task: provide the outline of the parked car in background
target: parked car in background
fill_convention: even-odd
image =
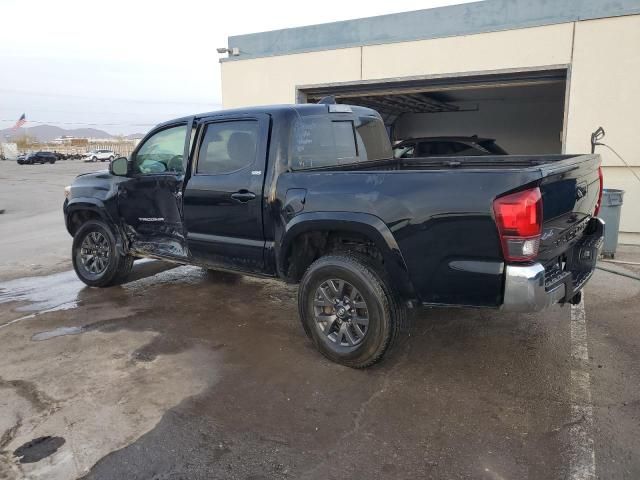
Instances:
[[[102,162],[108,161],[112,161],[116,156],[115,152],[110,150],[100,149],[98,150],[93,150],[86,153],[84,157],[85,161],[90,161],[97,162],[98,160]]]
[[[42,164],[47,163],[54,164],[57,159],[56,153],[45,151],[37,151],[39,152],[32,153],[27,156],[23,157],[19,156],[17,160],[17,164],[34,164],[38,163]]]
[[[72,261],[79,278],[90,287],[107,287],[124,281],[136,257],[160,258],[180,263],[274,278],[299,284],[298,303],[303,328],[319,350],[330,359],[351,367],[364,368],[380,360],[405,325],[407,305],[491,307],[520,312],[538,311],[557,303],[578,303],[581,290],[593,273],[603,237],[603,223],[598,217],[602,181],[599,155],[465,156],[444,167],[440,158],[395,159],[381,115],[367,108],[345,105],[307,104],[220,111],[172,120],[150,131],[128,158],[118,158],[104,171],[81,175],[65,190],[64,215],[68,232],[73,236]]]
[[[480,138],[476,136],[466,137],[460,137],[447,136],[443,137],[426,137],[403,140],[394,146],[394,158],[412,158],[442,156],[474,156],[497,155],[507,155],[506,151],[496,144],[495,140],[488,138]]]

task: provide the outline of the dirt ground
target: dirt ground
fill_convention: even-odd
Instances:
[[[360,372],[333,364],[317,353],[303,333],[297,318],[295,289],[275,281],[206,273],[202,269],[139,260],[127,284],[103,290],[86,288],[70,269],[70,238],[64,228],[61,210],[63,189],[76,174],[105,166],[70,161],[28,167],[0,161],[0,198],[2,243],[0,263],[0,479],[347,479],[640,479],[640,292],[639,267],[602,262],[602,266],[628,276],[598,270],[588,286],[581,307],[557,307],[537,315],[519,315],[490,310],[434,309],[416,311],[411,335],[378,366]],[[618,260],[640,261],[640,249],[622,248]]]

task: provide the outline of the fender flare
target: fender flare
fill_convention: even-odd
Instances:
[[[287,254],[295,240],[300,234],[316,230],[333,231],[337,230],[357,233],[371,239],[383,256],[386,271],[393,285],[403,298],[408,299],[416,298],[414,290],[408,273],[408,269],[396,240],[388,226],[378,217],[372,214],[353,212],[310,212],[297,215],[285,225],[284,231],[279,242],[275,243],[277,270],[280,276],[284,276]]]
[[[90,211],[96,214],[104,222],[113,227],[113,231],[117,242],[116,247],[121,254],[126,254],[128,249],[123,240],[125,236],[121,230],[117,222],[113,220],[102,200],[90,197],[78,197],[66,202],[63,208],[66,228],[69,234],[73,236],[70,220],[74,212],[82,211]]]
[[[70,219],[73,213],[80,211],[90,211],[96,213],[100,218],[113,225],[113,222],[106,210],[104,203],[99,199],[88,197],[84,198],[80,197],[78,198],[73,198],[65,204],[64,209],[65,222],[68,232],[72,234],[70,226]]]

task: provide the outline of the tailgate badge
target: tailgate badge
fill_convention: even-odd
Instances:
[[[586,185],[580,185],[576,186],[576,200],[579,200],[585,197],[587,193],[588,189]]]

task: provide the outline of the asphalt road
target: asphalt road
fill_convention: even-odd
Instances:
[[[6,210],[0,217],[0,236],[2,247],[0,251],[0,278],[15,278],[28,272],[35,274],[50,271],[52,267],[65,268],[71,245],[71,238],[63,227],[62,206],[64,199],[64,187],[72,182],[74,177],[79,174],[108,168],[106,163],[85,163],[81,161],[59,161],[54,164],[32,165],[19,165],[14,161],[7,161],[0,161],[0,210]]]
[[[35,248],[66,234],[61,219],[35,238],[25,233],[24,256],[19,245],[11,245],[11,269],[0,270],[0,478],[67,479],[280,479],[374,479],[640,479],[640,442],[639,281],[599,270],[587,288],[584,306],[556,308],[538,315],[515,315],[488,310],[424,309],[415,314],[413,333],[378,366],[360,372],[329,363],[313,349],[298,323],[294,289],[273,281],[206,273],[199,269],[149,261],[136,262],[131,282],[105,290],[85,288],[76,278],[62,254],[42,259]],[[58,202],[57,191],[67,181],[62,169],[49,177],[42,171],[33,176],[0,165],[0,177],[11,182],[0,198],[35,190],[46,192],[41,205]],[[2,232],[14,232],[13,220],[0,216]],[[615,269],[637,276],[640,271],[614,264]],[[42,275],[34,277],[29,262],[39,264]],[[58,206],[32,216],[59,214]],[[640,253],[629,248],[628,259],[640,260]]]

